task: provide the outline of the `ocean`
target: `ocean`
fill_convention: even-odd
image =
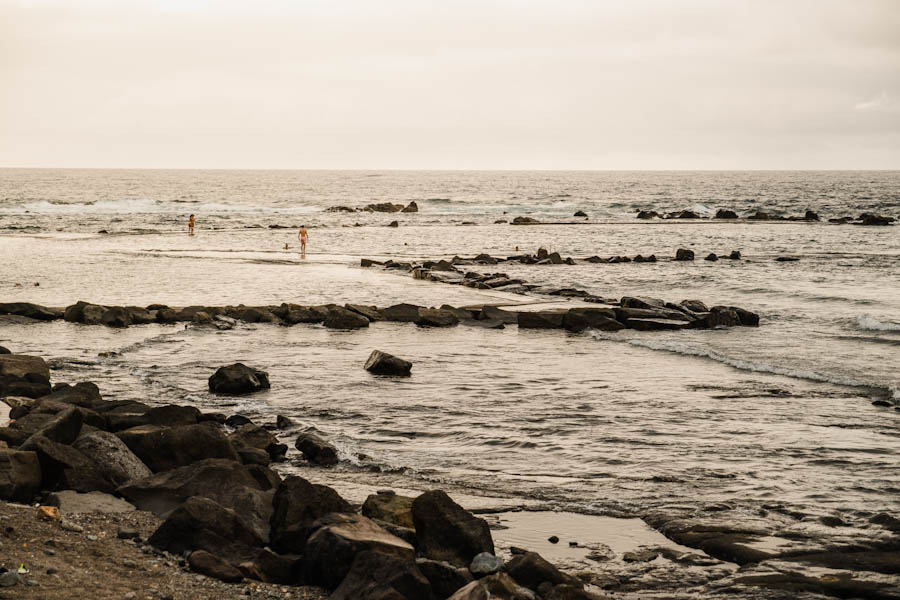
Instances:
[[[870,212],[900,218],[900,172],[409,172],[0,169],[0,300],[64,306],[77,302],[137,305],[328,303],[456,305],[550,301],[541,289],[575,287],[605,298],[640,296],[741,306],[761,315],[759,328],[570,334],[554,331],[486,330],[466,327],[426,330],[402,323],[375,323],[366,331],[340,332],[313,325],[244,324],[227,331],[169,325],[145,325],[119,330],[65,323],[0,325],[0,346],[49,358],[55,381],[95,380],[107,398],[194,404],[204,410],[238,412],[265,423],[283,414],[337,443],[344,461],[321,480],[415,489],[436,486],[579,515],[731,521],[760,532],[760,549],[813,541],[820,546],[862,543],[882,535],[869,518],[900,509],[900,239],[897,228],[828,223],[827,219]],[[664,260],[683,247],[696,251],[692,262],[482,266],[541,286],[524,295],[451,286],[359,266],[361,258],[416,260],[535,252],[540,246],[573,257],[653,254]],[[209,395],[205,382],[216,367],[236,360],[270,372],[271,391],[235,400]],[[820,221],[637,220],[638,210],[693,211],[706,218],[725,208],[744,216],[760,210],[784,217],[818,212]],[[361,366],[375,348],[407,358],[416,365],[409,380],[373,379]],[[328,207],[416,201],[418,213],[327,212]],[[307,258],[298,256],[297,226],[310,229]],[[517,215],[563,224],[511,226]],[[702,261],[709,252],[724,256],[737,250],[742,260]],[[197,236],[187,236],[187,215],[196,214]],[[840,519],[844,528],[821,525],[829,516]],[[300,462],[284,468],[313,473]],[[712,587],[692,591],[712,598]]]

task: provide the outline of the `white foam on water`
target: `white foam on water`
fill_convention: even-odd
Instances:
[[[856,326],[862,330],[869,331],[900,332],[900,322],[892,321],[883,321],[869,315],[864,315],[856,318]]]

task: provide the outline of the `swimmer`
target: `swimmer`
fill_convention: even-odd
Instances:
[[[195,221],[195,216],[196,215],[192,214],[189,216],[188,227],[189,231],[189,235],[194,235]]]

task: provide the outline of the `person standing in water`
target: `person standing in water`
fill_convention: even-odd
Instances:
[[[189,235],[194,235],[195,221],[195,215],[191,214],[189,217],[188,227],[189,231]]]
[[[306,252],[306,248],[308,237],[308,232],[304,225],[301,225],[298,234],[301,246],[301,256],[305,257]]]

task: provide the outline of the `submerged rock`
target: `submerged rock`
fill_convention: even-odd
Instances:
[[[677,261],[690,261],[694,260],[695,256],[693,251],[689,249],[682,249],[677,249],[675,259]]]
[[[309,462],[323,466],[329,466],[339,463],[336,447],[332,445],[313,433],[301,433],[295,441],[295,447],[303,454],[305,459]]]

